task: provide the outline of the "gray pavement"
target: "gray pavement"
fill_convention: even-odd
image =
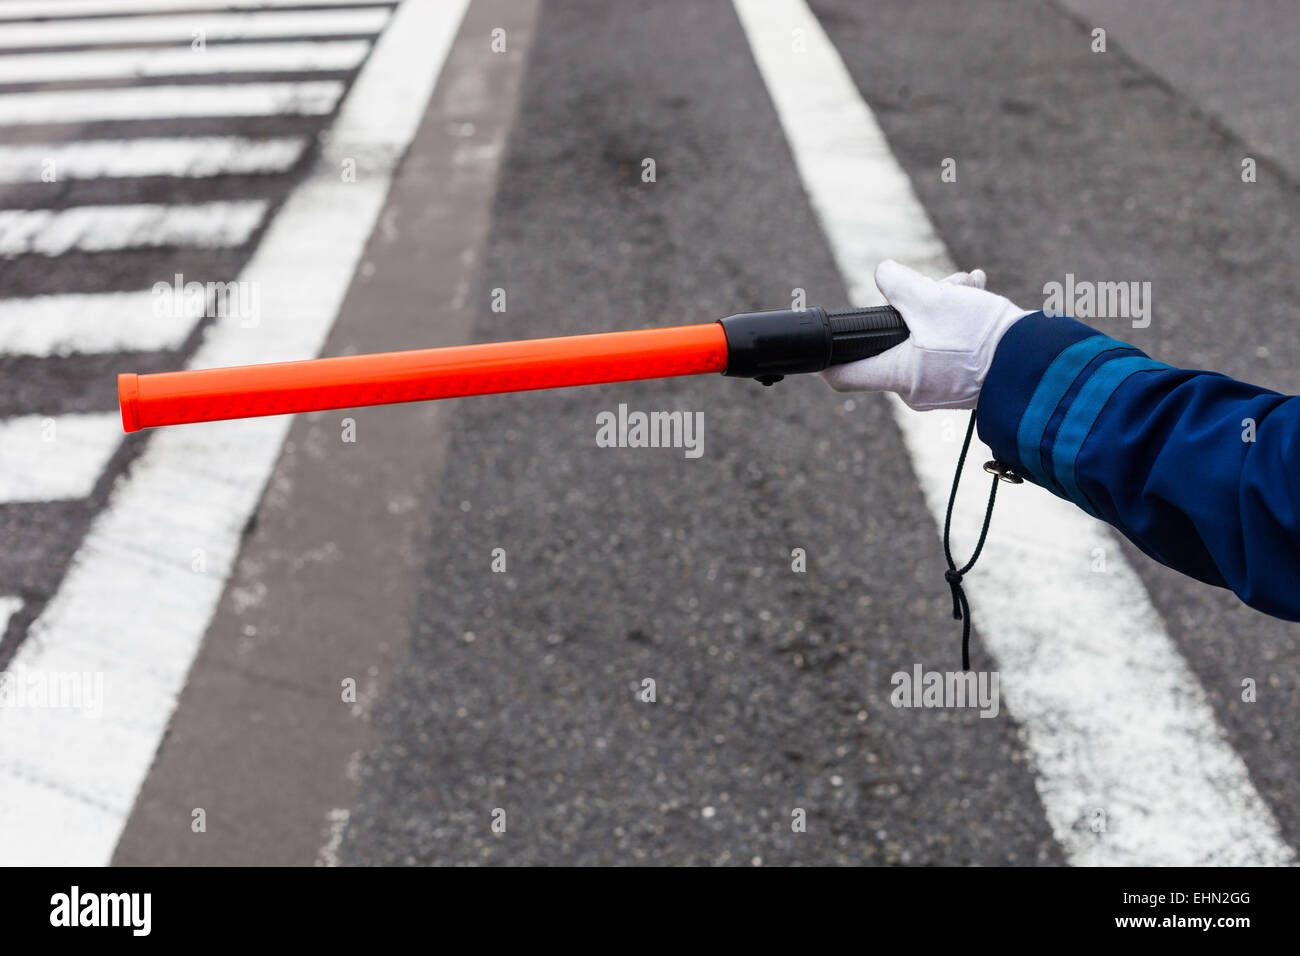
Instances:
[[[931,525],[881,398],[859,399],[853,415],[814,378],[766,390],[747,382],[705,378],[457,401],[451,417],[448,464],[426,506],[436,529],[408,663],[375,712],[384,740],[364,764],[364,789],[343,849],[350,862],[703,863],[1041,862],[1058,860],[1010,722],[896,711],[887,703],[890,673],[915,661],[951,667],[959,650]],[[476,340],[686,323],[786,301],[796,285],[814,301],[840,304],[844,297],[741,32],[728,5],[638,7],[591,4],[545,7],[532,53],[530,82],[501,175],[492,240],[483,269]],[[596,415],[620,405],[704,412],[706,453],[696,461],[670,451],[596,448]],[[495,807],[506,810],[509,831],[499,840],[487,826]],[[508,312],[491,314],[487,289],[508,289]],[[635,695],[645,677],[657,681],[658,702],[642,704]],[[789,554],[807,548],[810,573],[792,574]],[[640,183],[640,160],[655,157],[659,181]],[[489,569],[496,546],[509,555],[506,575]],[[808,833],[790,831],[795,808],[807,810]]]
[[[1293,184],[1300,173],[1300,134],[1294,116],[1295,57],[1293,48],[1296,10],[1288,0],[1258,0],[1229,4],[1205,0],[1147,0],[1138,4],[1117,0],[1058,0],[1086,29],[1105,28],[1122,50],[1178,92],[1180,98],[1227,129],[1234,138],[1248,145],[1251,151],[1284,168]]]

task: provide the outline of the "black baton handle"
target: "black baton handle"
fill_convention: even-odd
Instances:
[[[827,313],[831,334],[831,347],[827,365],[838,365],[877,355],[899,344],[908,338],[909,331],[898,311],[890,305]]]
[[[788,374],[820,371],[828,367],[874,356],[904,341],[910,333],[899,312],[890,305],[830,312],[818,307],[801,310],[781,310],[738,314],[720,320],[727,338],[728,362],[724,375],[755,378],[764,384],[772,384]]]

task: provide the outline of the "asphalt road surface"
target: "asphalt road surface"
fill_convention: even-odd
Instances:
[[[1099,316],[1093,324],[1171,364],[1210,368],[1294,394],[1296,228],[1294,6],[1260,0],[1223,13],[1211,4],[927,0],[722,0],[613,4],[587,0],[405,0],[401,3],[204,0],[0,0],[0,664],[25,685],[74,674],[81,704],[0,707],[0,863],[239,864],[1195,864],[1292,862],[1300,834],[1300,631],[1168,570],[1031,486],[1000,493],[988,552],[970,578],[976,670],[1001,675],[998,709],[894,707],[893,674],[956,670],[961,659],[937,527],[964,417],[916,416],[880,395],[840,396],[809,376],[773,387],[710,375],[120,434],[115,374],[700,322],[750,309],[870,303],[870,268],[885,254],[931,269],[984,267],[993,288],[1028,308],[1042,308],[1048,281],[1149,281],[1150,324]],[[699,456],[683,448],[600,448],[597,416],[623,407],[701,420]],[[959,503],[958,551],[968,549],[984,503],[982,480]]]

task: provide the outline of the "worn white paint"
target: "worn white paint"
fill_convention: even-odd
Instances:
[[[85,206],[56,210],[0,210],[0,255],[13,256],[28,254],[55,256],[71,251],[96,252],[175,246],[202,248],[234,247],[243,244],[262,221],[266,207],[265,200],[232,200],[190,204],[145,204]]]
[[[49,416],[31,415],[0,419],[0,504],[49,501],[84,498],[90,493],[109,459],[122,440],[120,417],[117,413],[90,413]]]
[[[129,178],[155,176],[203,178],[221,175],[275,174],[287,171],[297,162],[306,146],[306,140],[300,136],[260,140],[229,136],[165,138],[147,137],[123,140],[94,140],[0,146],[0,183],[32,183],[105,178]]]
[[[210,74],[345,71],[355,69],[369,52],[369,40],[306,41],[277,43],[209,44],[200,52],[184,47],[100,50],[96,49],[65,52],[9,54],[0,59],[0,83],[76,82]]]
[[[57,294],[5,299],[0,299],[0,354],[36,356],[164,350],[180,347],[204,313],[204,303],[195,298],[179,297],[181,301],[173,304],[171,296],[162,305],[151,290],[79,294]]]
[[[201,37],[206,44],[222,41],[289,37],[300,38],[376,34],[382,29],[389,16],[387,8],[373,7],[341,10],[179,14],[172,16],[150,16],[65,19],[6,23],[0,26],[0,49],[23,49],[45,47],[138,43],[176,43],[191,46]]]
[[[1003,698],[1023,731],[1035,764],[1035,781],[1054,833],[1073,863],[1119,865],[1276,864],[1291,862],[1293,856],[1240,758],[1227,742],[1199,683],[1169,636],[1141,583],[1105,526],[1038,488],[1009,486],[1001,492],[985,556],[966,582],[976,624],[1000,671]],[[853,304],[865,306],[884,302],[871,277],[877,261],[893,257],[937,276],[956,270],[833,45],[803,0],[734,0],[745,31]],[[914,413],[895,400],[891,404],[931,511],[940,527],[967,413]],[[963,554],[978,536],[987,479],[978,466],[992,454],[981,445],[970,455],[969,495],[953,519],[957,552]],[[1106,573],[1090,571],[1098,547],[1106,554]],[[1105,833],[1091,828],[1097,809],[1105,812]]]
[[[375,0],[0,0],[0,20],[64,18],[166,12],[173,13],[191,10],[217,11],[228,10],[256,10],[301,7],[355,7],[370,4]]]
[[[294,115],[325,115],[332,111],[344,89],[342,81],[237,83],[206,85],[148,86],[105,89],[40,91],[0,94],[0,125],[21,125],[210,117],[236,117]]]

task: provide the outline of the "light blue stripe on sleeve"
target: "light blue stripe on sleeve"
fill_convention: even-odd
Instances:
[[[1081,372],[1102,352],[1115,348],[1132,349],[1133,347],[1104,335],[1098,334],[1079,341],[1062,351],[1050,364],[1040,380],[1022,417],[1017,432],[1017,451],[1021,463],[1040,486],[1051,489],[1052,485],[1046,478],[1042,463],[1041,446],[1044,433],[1056,409]]]
[[[1076,459],[1101,412],[1112,395],[1127,378],[1137,372],[1170,368],[1141,354],[1114,359],[1101,365],[1083,386],[1071,404],[1061,424],[1052,449],[1052,472],[1063,492],[1080,507],[1095,517],[1095,510],[1079,488],[1076,478]]]

